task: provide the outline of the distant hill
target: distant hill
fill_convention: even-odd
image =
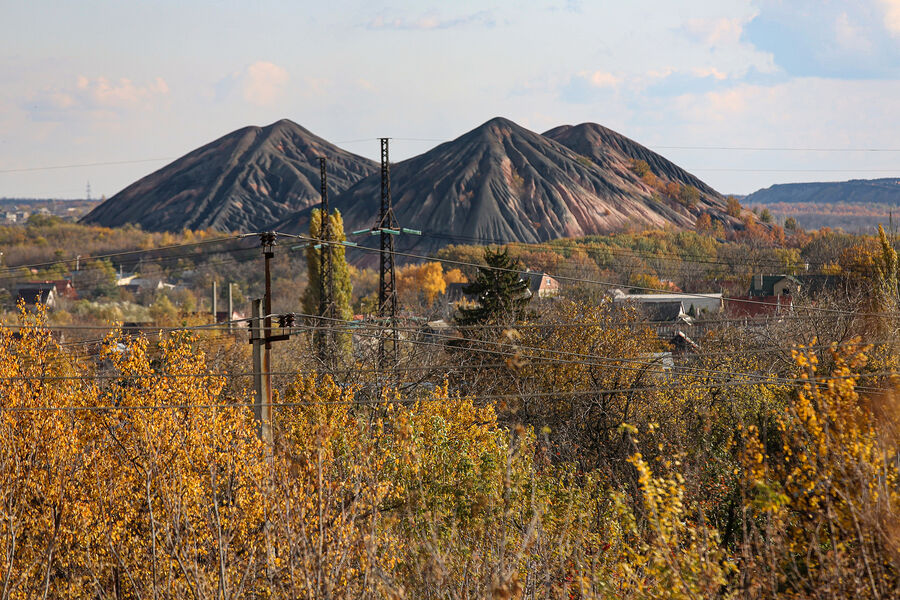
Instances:
[[[289,120],[282,120],[265,127],[245,127],[201,147],[127,187],[87,214],[81,222],[120,227],[128,223],[139,224],[146,230],[171,231],[212,228],[223,231],[258,231],[273,222],[295,213],[319,201],[320,178],[318,156],[328,156],[328,182],[330,194],[338,194],[376,170],[376,165],[370,160],[345,151]]]
[[[738,224],[724,213],[724,199],[707,185],[670,162],[625,137],[597,125],[565,126],[540,135],[503,118],[494,118],[464,135],[413,158],[391,165],[391,182],[394,211],[400,225],[425,231],[425,236],[398,238],[398,247],[428,253],[451,243],[538,242],[557,238],[613,232],[631,227],[664,227],[691,228],[700,213],[706,212],[727,225]],[[373,174],[336,197],[332,205],[341,210],[348,230],[373,226],[379,210],[380,174]],[[632,169],[632,158],[644,159],[661,181],[694,185],[700,192],[696,206],[688,208],[661,196]],[[299,234],[308,230],[308,210],[279,221],[273,228]]]
[[[796,203],[839,204],[871,204],[900,205],[900,178],[883,178],[868,180],[853,180],[841,182],[795,183],[774,185],[751,194],[744,199],[747,204]]]

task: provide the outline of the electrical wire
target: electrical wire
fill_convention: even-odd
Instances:
[[[489,266],[469,262],[404,252],[394,251],[394,255],[455,265],[521,274],[523,270]],[[881,317],[892,316],[887,313],[875,313],[799,305],[792,307],[795,309],[837,314],[844,314],[860,316],[876,316]],[[709,294],[704,294],[669,290],[644,286],[634,286],[628,285],[628,289],[644,291],[651,293],[673,295],[690,298],[709,298]],[[331,242],[300,235],[279,233],[279,234],[316,243],[326,243],[347,249],[380,253],[382,249],[358,245],[348,246],[340,242]],[[585,279],[545,273],[557,280],[603,286],[611,288],[621,288],[623,284],[605,281]],[[722,298],[737,304],[763,305],[769,307],[774,306],[769,302],[757,301],[740,298]]]
[[[721,384],[699,384],[695,383],[619,388],[597,388],[581,390],[564,390],[549,392],[529,392],[517,394],[473,395],[462,395],[452,398],[427,398],[385,399],[374,401],[349,400],[345,401],[314,401],[274,402],[270,404],[274,408],[282,408],[324,405],[373,405],[412,404],[424,402],[473,401],[581,396],[586,395],[606,395],[628,393],[662,391],[674,389],[712,389],[756,386],[760,383],[732,382]],[[0,412],[58,412],[103,411],[151,410],[203,410],[225,408],[253,408],[258,403],[234,403],[195,404],[115,405],[51,406],[0,406]],[[767,382],[771,384],[802,386],[820,382],[825,383],[836,380],[856,380],[882,375],[878,373],[857,375],[836,375],[817,378],[800,377],[780,382]],[[874,388],[878,392],[890,391],[891,388]]]
[[[508,352],[479,348],[465,347],[468,351],[501,355],[527,360],[545,360],[547,356],[522,354],[522,351],[535,351],[539,353],[549,353],[555,356],[561,356],[582,359],[578,361],[562,361],[568,364],[580,364],[584,366],[594,366],[625,370],[644,372],[649,368],[659,368],[732,377],[747,377],[764,378],[768,381],[768,376],[750,373],[727,371],[682,365],[664,365],[657,359],[650,361],[621,357],[601,357],[588,354],[485,340],[481,340],[434,333],[429,333],[429,337],[455,342],[470,342],[502,348],[510,348]],[[340,319],[315,316],[318,319],[347,324],[351,322]],[[435,343],[418,340],[408,340],[402,340],[402,343],[423,344],[433,345]],[[354,328],[346,327],[346,330],[358,335],[365,335]],[[409,328],[393,328],[399,331],[409,331]],[[638,367],[629,367],[619,363],[638,365]],[[312,316],[295,312],[298,316],[307,317]],[[383,330],[385,326],[373,326]]]
[[[0,268],[0,275],[11,272],[17,269],[26,269],[48,267],[60,264],[73,263],[77,260],[83,262],[98,260],[156,252],[172,249],[200,246],[227,241],[232,241],[242,239],[256,234],[237,234],[212,239],[161,246],[154,248],[122,251],[102,254],[74,257],[67,259],[61,259],[38,263],[15,265],[7,265]]]

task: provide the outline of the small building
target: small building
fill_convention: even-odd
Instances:
[[[663,302],[646,304],[641,307],[651,322],[663,324],[683,324],[688,325],[692,324],[693,318],[684,310],[684,303],[681,301],[672,301],[670,302]]]
[[[790,275],[768,275],[758,274],[753,276],[748,293],[748,297],[766,297],[788,295],[796,295],[800,290],[802,286],[801,282],[795,277]]]
[[[16,284],[16,290],[25,289],[38,289],[51,288],[55,289],[55,295],[57,299],[62,299],[77,300],[78,296],[77,292],[71,280],[67,279],[49,280],[20,282]]]
[[[671,306],[680,303],[682,311],[687,315],[694,317],[717,314],[722,311],[723,303],[723,297],[721,293],[686,293],[638,294],[628,294],[620,289],[613,289],[610,293],[615,303],[631,302],[647,309],[657,304],[667,304]]]
[[[779,295],[731,297],[725,298],[725,310],[729,317],[736,318],[759,318],[772,317],[791,312],[793,307],[793,297],[789,294],[783,293]]]
[[[51,284],[36,284],[30,285],[24,284],[17,287],[17,302],[22,301],[27,307],[32,307],[39,303],[49,308],[55,308],[58,302],[58,298],[55,285]]]
[[[44,283],[51,283],[55,285],[57,294],[60,298],[65,298],[71,300],[78,300],[78,294],[72,281],[68,279],[64,279],[62,280],[58,280],[48,281]]]
[[[120,277],[117,281],[117,286],[123,287],[129,291],[138,291],[149,290],[166,291],[175,289],[176,285],[157,278],[144,278],[137,276],[131,276],[127,277]]]
[[[559,296],[560,288],[559,281],[545,273],[531,271],[527,271],[521,276],[529,285],[528,289],[532,298],[547,299]]]

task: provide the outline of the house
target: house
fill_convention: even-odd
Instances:
[[[48,281],[43,283],[53,283],[56,287],[57,295],[61,298],[65,298],[71,300],[78,300],[78,294],[72,281],[68,279]]]
[[[117,281],[117,286],[123,287],[127,290],[133,292],[147,290],[174,290],[177,285],[158,279],[143,278],[135,275],[136,276],[120,277]]]
[[[725,298],[725,310],[729,317],[736,318],[756,318],[777,316],[792,311],[793,305],[793,298],[788,292],[777,295],[731,297]]]
[[[449,320],[453,315],[455,310],[461,305],[467,307],[471,307],[478,304],[478,297],[473,294],[466,294],[463,289],[470,285],[469,283],[449,283],[442,298],[442,314],[444,319]]]
[[[55,284],[37,284],[24,284],[18,285],[16,289],[17,297],[17,302],[22,301],[27,306],[34,306],[39,303],[49,308],[55,308],[58,302],[58,298]]]
[[[747,297],[766,297],[786,295],[796,295],[800,290],[802,286],[801,282],[795,277],[790,275],[768,275],[758,274],[753,276]]]
[[[684,303],[681,301],[671,301],[645,304],[641,307],[651,322],[655,323],[676,324],[684,324],[688,325],[692,324],[692,317],[684,310]]]
[[[656,304],[668,304],[673,307],[677,303],[681,303],[681,309],[686,315],[695,316],[718,314],[723,308],[723,297],[721,293],[682,293],[644,294],[628,294],[620,289],[613,289],[610,294],[615,303],[631,302],[646,308]]]
[[[531,271],[527,271],[520,276],[529,284],[528,290],[532,298],[545,299],[555,297],[559,295],[560,287],[558,280],[544,273]]]
[[[473,304],[477,302],[477,296],[465,293],[463,289],[471,285],[468,283],[452,283],[448,284],[444,294],[444,300],[446,305],[453,305],[461,301],[465,301]]]
[[[752,279],[750,286],[746,295],[725,298],[726,313],[733,318],[751,318],[772,317],[791,311],[793,306],[793,299],[800,291],[806,287],[799,277],[791,275],[771,275],[755,274]]]
[[[16,284],[16,292],[20,289],[54,288],[56,299],[64,299],[77,300],[78,296],[77,292],[71,280],[66,279],[54,280],[32,281],[22,282]]]

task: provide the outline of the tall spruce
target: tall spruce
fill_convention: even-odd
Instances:
[[[531,298],[528,282],[521,277],[522,268],[520,264],[509,256],[507,249],[493,251],[486,247],[484,254],[486,266],[478,269],[475,280],[462,290],[465,294],[476,297],[477,306],[471,308],[461,307],[456,318],[457,323],[467,326],[491,323],[505,323],[517,321],[524,316],[527,305]]]

